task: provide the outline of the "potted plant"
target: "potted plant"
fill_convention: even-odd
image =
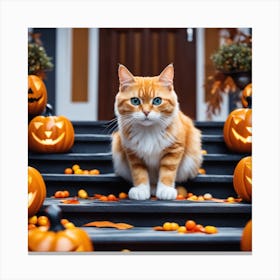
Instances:
[[[252,54],[252,50],[250,45],[246,43],[238,42],[237,43],[233,43],[226,45],[222,45],[213,55],[212,53],[211,59],[216,70],[226,75],[230,75],[233,79],[237,86],[242,89],[251,82],[251,76]]]
[[[40,34],[37,33],[33,34],[32,32],[30,41],[28,44],[28,75],[36,75],[44,79],[46,75],[46,71],[50,71],[53,67],[53,63],[51,62],[52,58],[48,56],[44,47],[40,39]]]
[[[228,35],[223,37],[225,43],[218,48],[216,52],[212,54],[210,58],[215,69],[213,75],[208,76],[205,85],[206,91],[210,93],[208,102],[207,103],[207,113],[209,120],[214,115],[218,114],[221,110],[222,96],[225,93],[240,93],[247,84],[251,83],[252,54],[251,41],[251,36],[245,34],[238,29],[228,29]]]

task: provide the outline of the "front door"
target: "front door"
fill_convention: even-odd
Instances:
[[[179,100],[181,110],[193,119],[196,119],[196,34],[195,29],[174,28],[101,28],[99,34],[99,84],[98,97],[99,101],[98,112],[98,120],[110,120],[114,118],[114,100],[115,96],[118,91],[118,77],[117,72],[119,63],[124,64],[135,76],[151,76],[158,75],[168,64],[173,63],[175,70],[174,86]]]

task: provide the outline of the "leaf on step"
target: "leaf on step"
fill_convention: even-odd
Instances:
[[[105,227],[112,227],[117,229],[122,230],[133,228],[133,226],[129,224],[123,223],[115,223],[108,221],[95,221],[82,225],[85,226],[90,226],[102,228]]]
[[[155,230],[158,231],[165,231],[163,227],[161,226],[156,226],[152,228]]]
[[[211,201],[218,202],[225,202],[226,200],[225,199],[211,198]]]
[[[61,200],[59,201],[65,204],[79,204],[80,203],[78,199],[74,198],[72,199],[65,200]]]
[[[97,199],[98,199],[103,195],[99,194],[94,194],[93,197]]]
[[[199,168],[198,171],[199,174],[204,175],[206,174],[206,170],[203,168]]]

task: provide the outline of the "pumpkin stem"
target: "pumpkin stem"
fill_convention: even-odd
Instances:
[[[246,98],[247,104],[248,102],[248,107],[247,108],[251,109],[252,107],[252,97],[251,96],[247,96]]]
[[[49,205],[45,210],[45,212],[48,218],[49,218],[50,224],[50,229],[48,230],[52,231],[57,232],[65,229],[61,223],[62,213],[61,209],[59,206],[55,205]]]
[[[45,108],[45,115],[48,116],[53,116],[53,108],[51,104],[47,103],[46,107]]]

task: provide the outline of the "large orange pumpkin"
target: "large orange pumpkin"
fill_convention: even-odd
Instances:
[[[44,110],[46,106],[47,102],[47,90],[45,85],[42,79],[35,75],[29,75],[28,78],[28,114],[34,116],[41,114]]]
[[[240,247],[242,251],[252,251],[252,220],[250,220],[245,226],[243,230],[241,240]]]
[[[77,227],[65,229],[61,223],[62,216],[60,207],[56,205],[50,205],[45,211],[49,219],[50,223],[50,228],[43,227],[39,227],[32,229],[28,230],[28,247],[29,251],[34,251],[47,252],[51,251],[68,252],[78,252],[93,251],[93,246],[91,241],[87,233],[83,230]]]
[[[241,100],[243,107],[246,107],[244,108],[250,107],[251,104],[248,103],[248,97],[250,97],[251,99],[252,95],[252,83],[248,84],[243,90],[242,93]]]
[[[252,109],[240,108],[242,109],[237,109],[231,112],[225,122],[223,130],[224,138],[226,144],[229,149],[236,152],[243,153],[250,153],[252,150]]]
[[[251,202],[252,198],[252,156],[247,156],[249,157],[245,157],[239,161],[235,168],[233,178],[233,182],[234,188],[237,194],[243,199],[249,202]]]
[[[66,152],[71,149],[74,143],[74,129],[72,124],[70,120],[63,116],[38,116],[33,118],[29,124],[28,131],[28,146],[31,151],[43,153],[61,153]]]
[[[30,166],[28,166],[28,216],[30,217],[34,215],[38,212],[42,205],[45,199],[46,195],[46,188],[45,183],[43,178],[38,170]]]

